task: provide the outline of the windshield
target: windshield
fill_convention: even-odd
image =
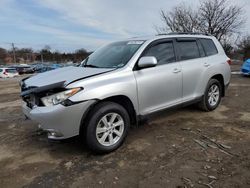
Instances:
[[[144,42],[145,41],[125,41],[121,42],[116,42],[103,47],[92,54],[85,60],[83,61],[82,66],[84,67],[105,68],[119,68],[125,66],[139,48]]]

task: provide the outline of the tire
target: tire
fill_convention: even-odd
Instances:
[[[208,83],[206,90],[203,96],[201,101],[200,101],[198,105],[200,109],[207,112],[215,110],[219,105],[221,101],[222,91],[222,87],[221,83],[217,80],[215,79],[211,79]],[[213,92],[212,91],[212,90],[215,91],[215,87],[216,89],[217,87],[216,92]],[[211,92],[214,94],[211,97]],[[212,99],[210,98],[212,97]]]
[[[113,151],[120,147],[124,141],[127,135],[130,124],[130,118],[128,113],[124,107],[116,103],[110,102],[103,102],[96,105],[91,111],[86,125],[85,134],[86,144],[89,149],[96,153],[108,153]]]

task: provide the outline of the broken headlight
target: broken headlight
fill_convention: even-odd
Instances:
[[[59,104],[66,100],[70,97],[74,95],[83,89],[81,88],[74,88],[72,89],[71,89],[61,92],[48,96],[41,98],[41,100],[45,106],[51,106]]]

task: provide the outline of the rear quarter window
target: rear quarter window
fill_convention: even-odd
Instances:
[[[209,56],[214,55],[218,53],[218,51],[213,41],[214,40],[208,39],[200,39],[200,41],[204,49],[207,56]]]
[[[0,73],[3,72],[2,68],[1,70],[0,68]]]

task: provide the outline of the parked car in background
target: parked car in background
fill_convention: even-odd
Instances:
[[[125,41],[115,42],[101,48],[93,53],[78,67],[67,67],[36,75],[21,81],[21,95],[24,101],[23,111],[26,116],[40,124],[42,129],[46,130],[50,139],[60,140],[80,135],[84,138],[88,147],[95,152],[109,152],[118,148],[126,138],[130,125],[137,124],[140,119],[150,114],[174,107],[197,103],[201,110],[208,112],[216,109],[219,105],[222,97],[224,96],[231,79],[230,60],[226,55],[220,43],[215,37],[200,34],[186,33],[177,33],[143,38],[135,38]]]
[[[12,68],[0,68],[0,78],[10,78],[14,77],[19,76],[19,74],[16,69]]]
[[[35,71],[37,72],[35,73],[43,73],[48,71],[55,70],[55,68],[48,66],[44,66],[39,69]]]
[[[249,76],[250,74],[250,59],[247,59],[242,66],[241,71],[243,75],[245,75]]]
[[[59,69],[57,68],[62,68],[63,66],[63,64],[51,63],[47,62],[45,63],[36,63],[31,65],[35,73],[41,73],[46,72],[52,70]]]
[[[33,74],[34,72],[33,68],[31,66],[27,65],[13,65],[8,68],[12,68],[16,69],[19,74]]]
[[[44,69],[45,65],[41,63],[34,63],[36,64],[32,64],[31,66],[34,71],[35,72],[39,72],[43,67]]]
[[[52,64],[48,67],[52,67],[50,68],[55,69],[62,68],[64,66],[61,64]]]

